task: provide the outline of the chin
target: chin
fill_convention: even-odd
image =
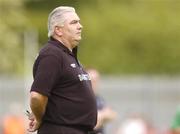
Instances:
[[[82,39],[81,36],[76,39],[80,41]]]
[[[73,48],[77,46],[78,46],[78,45],[80,41],[81,40],[75,40],[73,44]]]
[[[80,37],[76,39],[75,40],[75,41],[80,42],[81,41],[81,37]]]

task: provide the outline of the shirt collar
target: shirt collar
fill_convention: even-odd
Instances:
[[[59,41],[56,39],[52,37],[50,37],[48,41],[48,43],[49,43],[56,46],[57,47],[61,49],[65,52],[73,56],[77,57],[77,47],[73,48],[72,52],[64,45]]]

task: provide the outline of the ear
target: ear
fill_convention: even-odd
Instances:
[[[54,30],[54,31],[57,36],[62,36],[62,27],[56,26]]]

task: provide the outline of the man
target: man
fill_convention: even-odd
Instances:
[[[91,79],[92,86],[93,90],[96,95],[96,102],[98,110],[97,123],[94,129],[95,129],[96,133],[99,134],[105,134],[104,128],[106,124],[110,122],[116,118],[117,114],[113,109],[108,106],[102,97],[98,95],[98,87],[100,76],[99,72],[95,69],[91,68],[87,69],[86,69]]]
[[[96,104],[89,77],[82,67],[78,61],[77,56],[77,46],[81,39],[81,35],[82,25],[80,24],[80,20],[73,7],[67,7],[61,6],[54,9],[50,14],[48,20],[48,37],[50,38],[46,45],[42,48],[34,64],[33,71],[34,80],[31,88],[30,99],[30,105],[33,115],[29,116],[30,122],[28,130],[31,132],[38,131],[38,134],[90,134],[96,124],[97,113]]]

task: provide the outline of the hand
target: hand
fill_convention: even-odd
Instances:
[[[39,127],[41,123],[42,122],[38,121],[37,120],[33,114],[33,113],[28,112],[27,114],[29,121],[30,119],[29,128],[27,130],[30,132],[35,132]]]
[[[108,107],[107,107],[103,109],[102,112],[104,116],[104,120],[106,121],[110,121],[115,119],[117,117],[117,113],[110,108]]]
[[[35,132],[39,127],[41,123],[42,122],[38,122],[34,117],[34,119],[30,121],[28,131],[31,132]]]

